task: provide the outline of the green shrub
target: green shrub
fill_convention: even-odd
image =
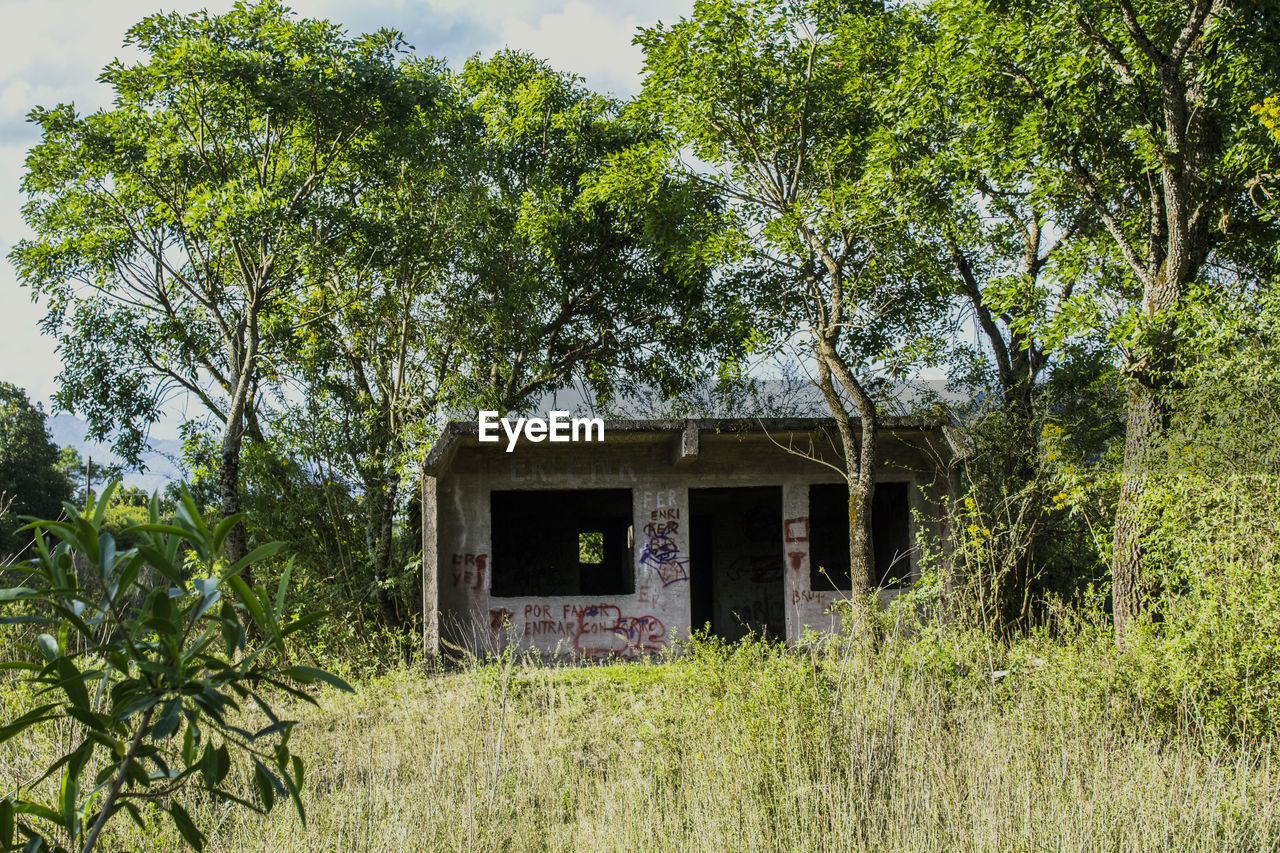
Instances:
[[[1190,722],[1235,739],[1248,735],[1273,736],[1280,721],[1280,409],[1280,289],[1272,283],[1201,287],[1184,312],[1184,323],[1195,344],[1178,370],[1176,387],[1166,398],[1171,423],[1159,453],[1150,460],[1150,473],[1139,509],[1151,606],[1150,620],[1136,629],[1132,642],[1138,688],[1175,722]]]
[[[248,586],[239,573],[278,550],[282,543],[261,546],[230,567],[219,560],[226,535],[241,516],[229,516],[211,530],[184,489],[174,519],[161,524],[158,500],[152,500],[145,523],[123,526],[120,538],[139,543],[123,551],[105,525],[116,481],[82,512],[67,504],[69,520],[33,522],[37,560],[16,567],[25,577],[23,585],[0,590],[5,623],[34,624],[44,629],[30,648],[8,646],[1,667],[25,673],[35,703],[0,729],[0,744],[35,727],[70,733],[55,761],[0,800],[0,851],[94,850],[111,818],[125,812],[144,830],[144,808],[163,808],[187,844],[201,850],[206,839],[183,803],[183,791],[196,788],[205,797],[267,813],[279,799],[290,798],[302,817],[303,760],[289,748],[293,721],[280,718],[271,710],[267,688],[313,703],[304,687],[322,680],[349,691],[345,683],[322,670],[289,664],[285,639],[318,619],[318,613],[283,623],[288,571],[274,592]],[[236,762],[250,765],[257,798],[225,784]],[[255,707],[266,719],[261,727],[246,728],[237,711]],[[54,792],[41,784],[50,778],[60,780]]]
[[[1259,474],[1211,477],[1193,468],[1151,484],[1144,496],[1144,516],[1153,522],[1145,538],[1151,563],[1160,569],[1151,619],[1136,629],[1132,642],[1141,691],[1169,714],[1189,715],[1218,732],[1235,737],[1245,734],[1264,736],[1274,733],[1280,720],[1280,477]]]

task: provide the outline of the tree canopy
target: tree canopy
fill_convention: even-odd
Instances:
[[[1274,226],[1248,200],[1258,172],[1250,109],[1280,85],[1280,52],[1274,11],[1261,4],[1205,0],[1135,4],[1128,0],[1081,0],[1073,3],[1011,2],[991,6],[960,0],[937,7],[952,61],[945,69],[962,95],[961,108],[977,124],[1005,131],[1006,159],[1026,170],[1025,191],[1059,209],[1081,208],[1110,239],[1098,247],[1115,271],[1122,309],[1107,330],[1121,354],[1120,368],[1130,379],[1124,477],[1113,542],[1113,587],[1118,627],[1141,610],[1146,585],[1142,575],[1141,530],[1134,510],[1143,488],[1143,470],[1167,418],[1159,399],[1182,352],[1179,320],[1193,283],[1212,279],[1224,265],[1239,265],[1264,278]]]
[[[869,520],[878,464],[877,380],[902,369],[930,326],[946,313],[943,292],[929,271],[930,249],[910,223],[897,215],[886,176],[875,156],[885,125],[879,81],[896,74],[920,24],[913,12],[815,2],[700,0],[689,19],[644,30],[637,38],[646,55],[644,91],[639,104],[670,129],[674,140],[707,168],[682,167],[719,196],[725,209],[719,259],[751,304],[755,340],[787,347],[798,333],[830,412],[836,419],[851,493],[849,528],[855,595],[865,591],[874,561]]]
[[[246,421],[253,425],[263,375],[279,362],[276,328],[311,248],[339,238],[352,224],[348,210],[333,187],[353,150],[406,121],[433,99],[427,80],[399,69],[400,36],[388,30],[352,39],[328,21],[297,19],[278,3],[238,4],[229,14],[156,14],[131,28],[126,39],[147,57],[133,66],[114,61],[101,77],[115,92],[114,107],[82,117],[69,105],[32,111],[44,139],[29,153],[22,186],[31,198],[23,213],[38,237],[18,243],[11,255],[23,279],[48,299],[47,328],[58,336],[64,360],[59,403],[84,413],[98,438],[115,431],[117,450],[135,460],[167,394],[178,388],[198,399],[221,424],[220,496],[227,515],[239,511],[239,460]],[[244,553],[244,531],[233,531],[229,550],[236,559]]]
[[[972,409],[1005,424],[991,481],[1039,517],[1059,510],[1056,419],[1079,415],[1078,456],[1099,471],[1123,448],[1124,464],[1095,478],[1112,538],[1080,546],[1111,563],[1118,624],[1140,612],[1146,591],[1140,511],[1149,458],[1162,440],[1187,367],[1206,357],[1195,318],[1213,287],[1254,305],[1276,281],[1280,63],[1275,9],[1256,0],[941,0],[928,4],[699,0],[685,19],[640,29],[644,89],[630,102],[597,93],[572,74],[519,50],[472,58],[457,69],[413,53],[393,29],[355,36],[266,0],[220,14],[152,15],[128,31],[143,60],[104,69],[114,105],[84,116],[67,104],[32,111],[43,137],[27,156],[25,217],[36,234],[10,253],[24,283],[42,297],[64,361],[58,404],[81,413],[134,462],[168,399],[189,394],[205,411],[186,426],[188,454],[228,515],[249,495],[265,524],[306,525],[317,541],[342,551],[344,594],[376,602],[380,622],[399,626],[414,615],[411,504],[414,465],[447,418],[485,408],[522,412],[572,384],[603,405],[632,393],[674,395],[773,353],[810,378],[833,416],[850,492],[851,565],[873,565],[870,520],[887,386],[934,368],[975,395]],[[1039,544],[1023,536],[1019,561],[1031,578]],[[1124,425],[1113,422],[1117,375],[1126,396]],[[242,555],[253,532],[234,529],[229,553]]]
[[[23,390],[9,383],[0,382],[0,560],[17,553],[31,541],[29,536],[17,532],[25,524],[24,517],[56,518],[62,511],[61,503],[71,497],[71,484],[59,466],[59,450],[49,436],[45,423],[45,414],[40,406],[32,404]]]

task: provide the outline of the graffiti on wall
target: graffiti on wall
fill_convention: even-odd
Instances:
[[[670,508],[652,511],[650,520],[643,529],[646,540],[640,558],[641,565],[647,566],[656,571],[664,587],[680,581],[688,581],[688,558],[683,555],[674,537],[679,533],[679,509]]]
[[[453,586],[457,588],[465,588],[479,592],[483,591],[488,558],[488,554],[453,553],[451,564],[451,574]]]
[[[579,605],[571,604],[557,605],[530,603],[525,606],[519,620],[506,608],[490,609],[490,627],[496,634],[509,625],[519,628],[523,637],[536,641],[537,645],[546,647],[565,640],[578,654],[590,656],[634,656],[659,652],[667,647],[666,627],[658,617],[651,615],[624,615],[619,606],[604,604]]]
[[[679,518],[677,506],[678,496],[675,489],[659,489],[657,490],[645,490],[638,493],[641,508],[645,510],[656,510],[651,516],[653,520],[666,517],[666,513],[675,512],[674,517]]]
[[[807,554],[807,544],[809,540],[809,518],[807,516],[787,519],[784,522],[784,540],[787,545],[793,546],[794,550],[788,550],[786,556],[793,572],[800,573],[803,569],[804,560]],[[801,547],[794,548],[797,544]]]
[[[666,629],[660,619],[653,615],[623,616],[618,606],[602,604],[581,609],[578,613],[577,628],[574,638],[574,650],[581,654],[592,656],[629,656],[659,652],[666,647]]]
[[[513,624],[514,613],[509,609],[504,607],[498,607],[489,609],[490,628],[494,633],[498,633]]]
[[[531,638],[547,637],[554,638],[558,637],[571,638],[576,624],[574,615],[571,611],[572,605],[563,605],[563,613],[556,613],[559,609],[550,604],[525,604],[519,625],[523,636]]]
[[[805,589],[793,589],[790,596],[792,605],[796,607],[820,606],[823,613],[832,613],[836,611],[840,602],[847,599],[847,593],[843,593],[827,591],[817,591]]]
[[[809,538],[809,517],[798,517],[784,520],[784,537],[786,543],[808,542]]]

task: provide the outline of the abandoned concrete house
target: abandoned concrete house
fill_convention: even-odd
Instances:
[[[563,655],[634,656],[660,651],[695,628],[732,640],[751,632],[794,641],[808,629],[823,631],[840,627],[832,605],[849,594],[847,487],[840,473],[833,421],[822,419],[757,419],[606,421],[603,442],[518,443],[510,453],[502,443],[481,443],[475,422],[451,422],[425,460],[423,486],[425,644],[434,652],[439,638],[481,652],[513,647]],[[912,581],[920,570],[914,543],[920,524],[940,533],[951,453],[940,423],[910,418],[888,418],[882,427],[881,464],[873,510],[876,585],[888,596]]]

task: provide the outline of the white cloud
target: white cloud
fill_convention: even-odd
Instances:
[[[631,43],[638,27],[652,24],[657,17],[631,15],[621,16],[598,4],[574,0],[565,4],[562,9],[533,18],[509,20],[502,33],[509,47],[527,50],[549,60],[554,67],[581,75],[593,86],[624,96],[635,94],[639,87],[643,56],[639,47]],[[670,7],[685,7],[685,3],[669,3]]]

